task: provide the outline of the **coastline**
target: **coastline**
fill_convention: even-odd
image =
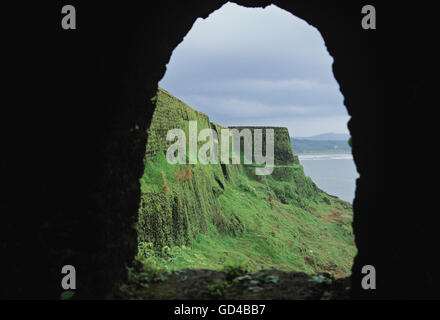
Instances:
[[[352,153],[313,153],[315,154],[309,153],[311,154],[297,154],[299,160],[328,160],[351,160],[354,158],[353,157]]]

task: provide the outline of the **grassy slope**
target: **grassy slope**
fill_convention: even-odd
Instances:
[[[165,91],[159,89],[156,109],[150,129],[145,172],[141,180],[142,195],[138,227],[140,244],[138,257],[148,269],[179,270],[185,268],[221,270],[228,266],[239,267],[252,271],[273,268],[284,270],[302,271],[310,274],[326,270],[337,278],[350,274],[351,264],[356,251],[351,226],[352,213],[350,205],[319,190],[311,180],[305,176],[302,167],[297,161],[277,168],[271,176],[255,176],[253,165],[226,165],[223,172],[220,164],[172,165],[168,164],[161,150],[166,150],[165,137],[167,130],[177,126],[188,132],[188,120],[198,120],[198,130],[209,127],[221,127],[210,123],[206,115],[194,110]]]

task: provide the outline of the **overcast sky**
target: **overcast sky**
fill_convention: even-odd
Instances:
[[[232,3],[228,3],[205,19],[198,19],[183,41],[173,52],[166,74],[159,84],[163,88],[187,103],[192,107],[207,114],[211,120],[225,126],[236,125],[262,125],[287,126],[291,136],[309,136],[328,132],[347,133],[347,122],[349,117],[343,103],[343,97],[339,90],[339,86],[332,73],[331,66],[333,60],[328,53],[323,40],[317,29],[309,25],[304,21],[273,5],[265,8],[245,8]]]

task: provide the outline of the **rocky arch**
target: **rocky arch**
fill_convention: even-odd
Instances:
[[[144,147],[147,139],[145,130],[155,108],[148,98],[153,96],[174,48],[180,43],[198,17],[206,17],[227,1],[192,0],[183,2],[160,1],[131,4],[110,4],[106,2],[76,3],[78,15],[78,30],[69,33],[59,30],[54,36],[31,34],[24,28],[20,30],[28,41],[21,43],[19,48],[22,55],[33,50],[33,54],[19,70],[33,85],[33,102],[38,101],[44,108],[28,111],[33,117],[26,129],[42,144],[28,147],[25,153],[41,154],[35,161],[41,170],[31,176],[41,182],[41,186],[26,197],[29,210],[44,209],[44,214],[27,217],[29,224],[23,225],[15,214],[8,225],[13,240],[7,249],[14,261],[10,272],[15,282],[10,284],[7,294],[19,297],[59,297],[59,266],[67,263],[77,265],[79,295],[83,297],[106,297],[136,252],[136,236],[133,224],[136,218],[139,200],[139,179],[143,170]],[[411,61],[418,57],[413,45],[416,41],[416,30],[406,33],[406,39],[392,31],[399,12],[372,1],[383,18],[378,21],[378,31],[365,31],[360,28],[362,1],[350,1],[345,3],[326,1],[257,1],[236,0],[237,4],[250,7],[274,4],[305,20],[321,32],[329,52],[334,58],[333,72],[345,99],[345,104],[351,117],[349,128],[353,138],[353,154],[360,175],[354,205],[355,216],[354,227],[359,253],[355,260],[352,279],[353,297],[377,298],[433,296],[433,265],[423,268],[413,260],[421,255],[418,241],[409,241],[405,235],[415,231],[403,206],[399,201],[407,195],[409,182],[400,174],[408,168],[406,163],[390,160],[406,146],[396,132],[405,132],[407,109],[423,98],[416,81],[417,71]],[[378,268],[378,290],[363,291],[360,287],[360,268],[367,263]],[[35,272],[39,274],[34,290],[26,290],[27,284],[20,276],[29,260],[38,261]],[[402,264],[421,274],[420,279],[401,282],[405,274]],[[3,204],[4,208],[16,209],[23,193],[18,193]],[[36,238],[35,248],[25,258],[15,254]],[[39,75],[49,72],[50,94],[46,94],[49,83],[38,83]],[[52,14],[59,9],[40,4],[38,9]],[[423,252],[431,250],[428,244]],[[15,163],[24,168],[25,163]]]

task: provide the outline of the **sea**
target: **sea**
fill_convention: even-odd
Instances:
[[[304,169],[305,174],[311,178],[315,182],[318,187],[327,193],[338,197],[341,199],[352,203],[354,198],[355,192],[356,180],[359,176],[351,154],[308,154],[306,155],[298,155],[300,162]]]

